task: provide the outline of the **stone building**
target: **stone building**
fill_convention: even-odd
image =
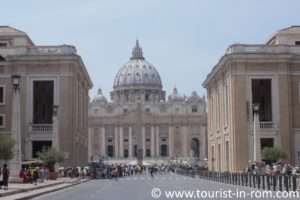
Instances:
[[[37,157],[37,152],[41,151],[44,147],[54,146],[64,153],[66,159],[63,165],[78,165],[87,162],[88,148],[87,133],[88,135],[88,103],[89,101],[88,92],[92,85],[91,81],[81,58],[76,52],[75,47],[69,45],[51,46],[36,46],[26,33],[11,27],[5,26],[0,26],[0,128],[1,134],[11,134],[17,143],[15,149],[16,158],[10,162],[13,166],[16,162],[19,166],[21,161],[30,160]]]
[[[89,106],[89,158],[92,160],[101,158],[117,160],[118,159],[125,159],[125,162],[138,156],[140,151],[142,157],[147,160],[167,160],[174,159],[186,160],[189,158],[196,158],[202,160],[206,157],[206,103],[204,97],[199,97],[195,91],[190,97],[181,96],[175,87],[167,101],[160,76],[155,67],[144,58],[142,50],[137,41],[132,53],[130,60],[120,68],[114,80],[113,89],[111,93],[111,101],[108,101],[99,88],[98,95],[93,98]]]
[[[203,85],[207,90],[208,100],[208,155],[209,167],[211,170],[226,171],[237,171],[245,169],[250,161],[260,161],[263,148],[268,147],[278,146],[284,150],[288,156],[288,160],[293,164],[300,165],[300,53],[300,26],[293,26],[281,30],[277,32],[264,44],[234,44],[229,47],[219,61],[208,75]],[[254,120],[255,112],[259,116]]]

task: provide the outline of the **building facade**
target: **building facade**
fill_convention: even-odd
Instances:
[[[97,96],[93,98],[89,106],[89,156],[90,160],[101,159],[120,159],[129,160],[139,156],[139,152],[141,153],[140,157],[150,160],[165,160],[176,159],[186,160],[189,158],[196,158],[202,161],[206,156],[206,106],[205,97],[199,97],[195,91],[190,97],[181,96],[175,88],[167,100],[160,76],[156,68],[143,57],[143,52],[137,41],[132,53],[130,61],[123,65],[118,72],[114,80],[113,89],[111,93],[111,101],[107,101],[100,88]]]
[[[288,161],[299,166],[300,162],[300,64],[300,26],[293,26],[281,30],[276,33],[264,44],[234,44],[228,47],[224,55],[208,75],[203,85],[207,90],[208,100],[208,158],[210,170],[225,171],[237,171],[244,170],[247,166],[249,161],[262,161],[261,153],[264,148],[278,146],[288,154]],[[257,118],[253,117],[257,114]]]
[[[14,28],[6,26],[0,26],[0,128],[2,134],[11,134],[16,141],[15,155],[22,161],[37,158],[37,152],[41,151],[44,147],[54,146],[65,154],[65,158],[64,165],[72,166],[81,164],[87,162],[88,148],[87,133],[88,135],[88,103],[89,101],[88,92],[92,85],[91,81],[81,58],[76,52],[75,47],[67,45],[53,46],[38,46],[34,44],[27,34]]]

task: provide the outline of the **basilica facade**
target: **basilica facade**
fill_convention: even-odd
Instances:
[[[205,160],[207,154],[206,147],[206,106],[205,97],[200,97],[195,91],[189,96],[180,95],[176,87],[166,99],[166,93],[163,89],[162,81],[159,73],[155,67],[144,58],[143,53],[138,41],[137,40],[129,61],[120,68],[115,77],[111,93],[110,101],[105,97],[100,89],[95,97],[91,99],[89,106],[89,160],[105,159],[112,160],[126,161],[139,157],[150,160],[185,160],[192,159]]]

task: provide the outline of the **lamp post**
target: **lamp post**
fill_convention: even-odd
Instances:
[[[52,142],[53,143],[52,146],[57,150],[59,150],[59,142],[58,127],[58,112],[59,106],[57,105],[53,105],[53,127]]]
[[[259,121],[259,104],[255,103],[254,105],[253,103],[253,149],[254,147],[253,152],[253,161],[256,162],[257,160],[257,129]]]
[[[21,146],[21,123],[20,102],[20,82],[21,76],[19,75],[12,75],[11,78],[13,90],[12,101],[12,113],[11,132],[12,138],[13,138],[15,142],[14,149],[14,158],[11,160],[10,165],[11,176],[13,180],[18,181],[19,179],[19,172],[21,168],[22,157]]]

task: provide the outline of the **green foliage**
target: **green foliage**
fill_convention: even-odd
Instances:
[[[54,148],[45,148],[40,152],[38,152],[38,155],[39,159],[43,161],[49,168],[53,168],[56,163],[60,163],[60,162],[64,161],[64,157],[63,153],[58,151]]]
[[[15,142],[10,136],[10,135],[0,133],[0,160],[4,160],[6,161],[11,160],[14,156],[14,148]]]
[[[262,152],[262,156],[264,160],[272,161],[275,162],[281,159],[283,159],[287,158],[287,154],[281,149],[278,147],[265,147]]]

